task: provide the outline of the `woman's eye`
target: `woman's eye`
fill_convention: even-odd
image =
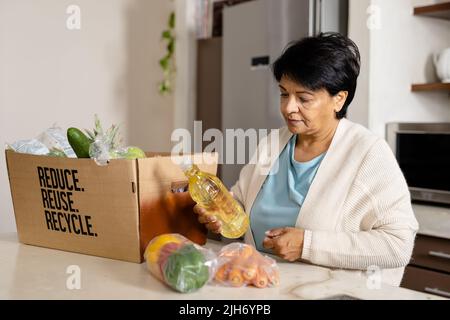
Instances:
[[[310,100],[309,99],[305,99],[300,97],[299,99],[302,104],[308,103]]]
[[[280,93],[280,96],[284,98],[288,97],[290,95],[287,93]]]

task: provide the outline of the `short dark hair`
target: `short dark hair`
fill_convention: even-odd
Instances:
[[[338,119],[346,117],[347,109],[353,99],[356,90],[357,80],[360,70],[360,54],[358,48],[354,42],[347,37],[339,33],[331,32],[321,33],[317,36],[307,37],[289,44],[282,54],[273,64],[272,68],[274,76],[279,83],[283,75],[292,80],[313,91],[322,89],[326,89],[330,95],[334,96],[341,91],[348,91],[348,95],[344,105],[340,111],[335,113]]]

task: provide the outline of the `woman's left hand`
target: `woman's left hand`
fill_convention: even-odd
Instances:
[[[272,249],[274,253],[280,257],[289,261],[295,261],[301,257],[303,247],[304,231],[305,230],[297,228],[289,227],[285,227],[283,228],[278,228],[272,229],[266,232],[266,236],[263,242],[263,246],[267,249]]]

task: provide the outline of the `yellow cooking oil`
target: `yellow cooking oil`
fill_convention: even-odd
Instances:
[[[193,200],[200,206],[204,208],[218,219],[222,224],[221,233],[224,237],[232,239],[239,238],[245,234],[249,226],[249,220],[248,216],[244,211],[242,207],[233,197],[223,184],[219,178],[206,172],[199,170],[198,166],[192,163],[189,159],[185,159],[181,165],[181,167],[188,179],[189,187],[189,192]]]

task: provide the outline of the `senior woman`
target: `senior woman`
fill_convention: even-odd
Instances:
[[[241,202],[250,217],[250,227],[245,237],[246,242],[253,244],[259,250],[275,254],[289,261],[300,260],[332,268],[364,271],[374,265],[382,270],[381,281],[399,286],[406,265],[410,259],[418,224],[413,214],[408,187],[394,156],[386,142],[363,127],[346,119],[347,111],[355,93],[360,67],[360,56],[357,46],[349,39],[337,33],[325,33],[315,37],[308,37],[290,45],[273,64],[273,73],[280,87],[280,111],[287,125],[279,130],[279,150],[272,151],[276,170],[266,175],[262,174],[258,163],[246,165],[241,171],[239,179],[231,189],[235,198]],[[221,225],[203,208],[195,206],[194,210],[199,216],[199,221],[206,224],[207,228],[214,232],[220,232]],[[273,136],[269,136],[267,140],[260,142],[258,148],[265,148]]]

